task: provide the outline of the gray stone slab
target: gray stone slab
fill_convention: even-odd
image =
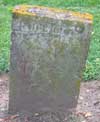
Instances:
[[[13,12],[13,16],[12,31],[11,38],[12,42],[11,49],[10,77],[9,113],[14,113],[18,112],[27,111],[32,112],[35,116],[35,113],[48,113],[67,113],[71,109],[76,107],[79,93],[80,83],[82,75],[83,68],[84,68],[88,52],[89,44],[90,40],[92,20],[91,19],[91,15],[75,13],[67,12],[69,11],[64,11],[57,9],[52,9],[44,7],[40,7],[25,6],[27,7],[21,6],[17,6]]]

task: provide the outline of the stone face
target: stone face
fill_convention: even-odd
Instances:
[[[13,13],[12,33],[11,38],[12,42],[11,49],[11,54],[10,77],[11,78],[10,85],[10,89],[9,112],[14,113],[24,111],[28,111],[34,113],[66,113],[68,110],[76,107],[79,93],[80,84],[82,73],[85,63],[88,51],[90,37],[91,29],[91,23],[85,20],[83,21],[73,20],[69,18],[64,20],[52,18],[53,17],[37,16],[24,15]],[[56,120],[53,121],[56,122]]]

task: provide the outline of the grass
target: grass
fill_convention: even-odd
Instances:
[[[76,6],[86,6],[84,7],[89,6],[95,6],[100,4],[100,0],[3,0],[3,3],[6,5],[10,4],[11,5],[21,4],[25,3],[30,4],[35,4],[42,5],[51,6],[56,7],[54,6],[61,7]]]
[[[2,6],[0,6],[0,72],[3,71],[7,70],[9,66],[9,59],[10,45],[10,30],[11,16],[9,12],[8,10],[7,12],[7,8],[5,8]]]
[[[65,8],[70,9],[75,11],[88,12],[92,14],[93,14],[94,18],[93,32],[91,42],[88,58],[86,64],[86,68],[83,75],[84,80],[99,79],[100,79],[100,0],[4,0],[0,2],[0,72],[8,70],[9,66],[9,60],[10,46],[10,42],[11,24],[11,13],[10,11],[11,7],[12,7],[17,4],[30,4],[41,5],[54,7]]]

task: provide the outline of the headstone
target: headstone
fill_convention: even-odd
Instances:
[[[88,52],[89,45],[91,32],[92,28],[92,15],[88,14],[83,14],[69,11],[45,7],[33,6],[25,6],[16,6],[13,11],[12,33],[11,36],[12,43],[11,48],[11,52],[10,75],[10,84],[9,107],[9,113],[15,113],[25,111],[31,112],[35,115],[40,117],[40,120],[35,120],[35,122],[63,122],[65,118],[66,113],[70,110],[76,107],[78,98],[83,68],[84,68]]]

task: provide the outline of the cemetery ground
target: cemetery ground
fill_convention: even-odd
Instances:
[[[82,82],[81,85],[79,98],[77,108],[77,110],[75,114],[75,119],[74,117],[73,121],[67,121],[70,122],[100,122],[100,81],[94,80],[96,81],[86,82]],[[9,91],[8,87],[9,81],[9,76],[8,74],[4,74],[0,76],[0,109],[1,113],[0,115],[1,119],[0,117],[0,122],[20,122],[19,120],[20,116],[19,114],[13,115],[6,117],[4,117],[2,118],[4,111],[6,111],[8,107],[8,97]],[[23,118],[23,121],[22,122],[24,121],[25,122],[32,122],[29,117],[29,119],[26,117],[28,116],[27,113],[26,113]],[[75,120],[76,117],[80,119],[79,120]],[[25,118],[25,121],[24,120]]]
[[[94,20],[92,36],[89,54],[86,65],[86,68],[83,75],[84,81],[88,81],[86,82],[82,82],[81,84],[80,95],[77,110],[76,114],[82,118],[81,122],[99,122],[100,120],[100,80],[99,82],[100,76],[100,7],[98,2],[98,0],[96,4],[96,0],[95,0],[94,7],[91,3],[91,5],[87,4],[85,7],[85,4],[80,6],[80,4],[77,4],[77,6],[73,6],[76,4],[74,3],[71,7],[71,3],[68,4],[67,9],[84,12],[88,12],[94,15]],[[10,46],[11,20],[11,13],[12,5],[9,4],[10,5],[0,3],[0,69],[1,73],[3,70],[4,72],[9,70],[9,62]],[[8,84],[9,80],[8,79],[8,75],[1,75],[0,78],[0,109],[2,112],[6,110],[8,106],[7,107],[8,99],[8,92],[9,94],[8,88]],[[19,118],[18,115],[13,115],[15,116],[6,117],[4,121],[1,117],[0,121],[3,122],[9,121],[13,118],[14,122]],[[55,6],[52,4],[53,7],[67,8],[65,4],[59,4],[55,2],[56,3]],[[47,5],[46,0],[44,1],[46,2],[41,2],[40,5]],[[27,116],[25,119],[26,122],[28,122]],[[8,4],[9,3],[10,0],[8,0]],[[14,4],[13,2],[10,4]],[[6,1],[7,3],[7,0],[3,0]],[[37,2],[34,3],[37,4]]]

